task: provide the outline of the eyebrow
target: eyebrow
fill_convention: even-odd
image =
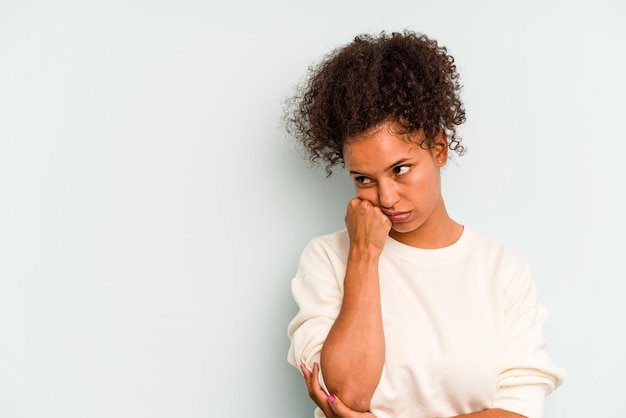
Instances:
[[[384,171],[387,171],[391,169],[408,161],[411,158],[406,157],[398,160],[392,164],[387,167]],[[365,174],[354,170],[350,170],[349,173],[351,175],[363,175]]]

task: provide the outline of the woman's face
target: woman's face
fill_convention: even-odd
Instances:
[[[351,138],[343,147],[345,167],[354,181],[357,197],[368,201],[382,209],[392,222],[391,237],[406,244],[419,246],[424,242],[424,238],[439,230],[443,224],[449,220],[441,195],[439,168],[447,163],[447,144],[444,139],[433,149],[424,149],[418,144],[424,137],[422,130],[416,134],[412,142],[408,141],[406,136],[395,134],[393,123],[385,123],[364,134]]]

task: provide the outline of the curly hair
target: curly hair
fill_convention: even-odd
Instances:
[[[411,134],[423,129],[421,147],[430,148],[435,145],[437,136],[443,131],[447,137],[448,147],[459,155],[463,154],[465,149],[456,133],[456,127],[465,121],[465,111],[460,98],[461,85],[453,57],[447,53],[447,49],[425,35],[406,30],[389,34],[382,32],[377,36],[365,34],[358,35],[352,42],[331,52],[318,63],[309,68],[309,78],[296,87],[295,95],[287,99],[283,119],[288,133],[295,137],[303,147],[312,163],[324,162],[327,174],[332,174],[332,168],[338,164],[343,165],[343,145],[352,137],[366,132],[384,122],[396,122],[399,126],[402,134]]]

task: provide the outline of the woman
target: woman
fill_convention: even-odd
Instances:
[[[354,182],[357,196],[348,203],[344,230],[312,240],[304,250],[291,288],[300,310],[287,329],[291,342],[288,360],[302,371],[310,395],[317,406],[315,417],[462,417],[541,418],[545,396],[562,382],[563,374],[545,354],[542,327],[548,314],[539,302],[527,263],[515,251],[474,231],[450,218],[441,195],[440,169],[447,164],[450,151],[463,155],[464,148],[455,130],[466,118],[459,96],[460,84],[453,58],[433,40],[414,32],[358,36],[353,42],[331,53],[316,68],[291,103],[286,126],[307,150],[312,161],[325,161],[328,174],[337,163],[343,165]]]

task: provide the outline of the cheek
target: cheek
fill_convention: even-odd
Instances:
[[[372,202],[370,203],[376,204],[377,198],[377,193],[375,189],[376,188],[365,188],[367,189],[360,188],[356,187],[358,188],[355,188],[356,197],[357,197],[362,200],[366,200]]]

